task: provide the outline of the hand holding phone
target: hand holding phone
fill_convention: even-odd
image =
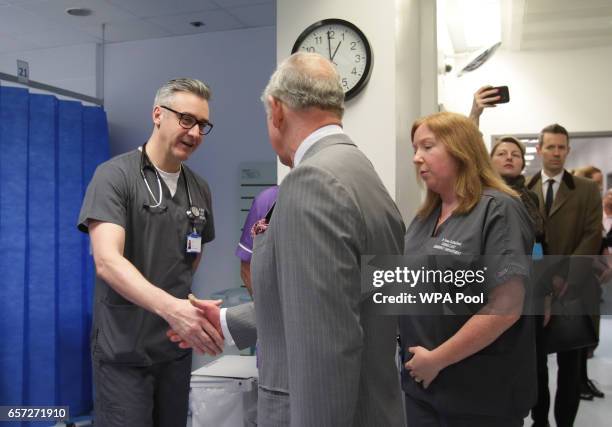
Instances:
[[[490,88],[491,93],[494,89],[496,92],[496,99],[492,101],[486,102],[489,104],[495,104],[508,103],[510,100],[509,90],[508,86],[500,86],[496,87]]]

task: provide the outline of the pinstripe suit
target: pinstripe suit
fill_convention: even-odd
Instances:
[[[402,254],[404,227],[400,214],[369,161],[344,134],[324,137],[307,151],[302,161],[285,179],[280,188],[278,200],[267,231],[255,238],[252,268],[258,336],[259,380],[258,423],[262,426],[403,426],[404,422],[398,376],[394,360],[397,319],[391,316],[374,316],[370,302],[365,302],[360,290],[360,256],[368,254]],[[247,305],[228,311],[228,325],[239,346],[254,338],[249,330],[252,306]]]

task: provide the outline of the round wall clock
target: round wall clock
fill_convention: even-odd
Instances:
[[[299,51],[315,52],[329,59],[336,67],[341,77],[341,83],[345,93],[345,100],[350,99],[362,90],[368,82],[371,72],[373,62],[372,51],[369,43],[363,32],[355,25],[345,20],[333,18],[319,21],[311,25],[302,32],[293,46],[292,53]]]

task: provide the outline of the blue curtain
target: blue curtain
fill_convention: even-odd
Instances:
[[[30,94],[25,88],[1,87],[0,92],[0,405],[69,405],[71,415],[87,414],[92,407],[91,365],[89,351],[89,338],[94,271],[87,237],[75,229],[83,195],[97,165],[109,158],[108,128],[104,109],[97,107],[88,107],[73,101],[62,101],[51,95]]]

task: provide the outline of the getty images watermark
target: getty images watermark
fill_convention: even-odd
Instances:
[[[555,315],[573,315],[611,314],[599,306],[601,289],[607,286],[612,287],[612,283],[604,283],[601,267],[602,260],[595,256],[547,256],[532,259],[531,255],[432,255],[421,254],[412,256],[363,256],[361,266],[361,285],[362,303],[373,304],[373,310],[381,314],[400,315],[469,315],[480,313],[493,297],[510,297],[514,301],[521,301],[522,315],[544,315],[544,301],[547,297]]]
[[[397,266],[393,269],[377,269],[372,272],[372,286],[377,289],[387,285],[407,286],[413,289],[418,286],[437,285],[453,286],[457,288],[473,285],[483,285],[486,278],[485,274],[487,267],[474,270],[469,269],[445,270],[436,269],[432,270],[422,267],[416,270],[405,266],[403,267]],[[372,297],[375,304],[427,304],[436,303],[451,304],[455,303],[480,304],[485,303],[485,294],[483,290],[475,294],[462,292],[441,292],[431,288],[418,292],[400,291],[399,295],[386,295],[381,291],[375,292]]]

